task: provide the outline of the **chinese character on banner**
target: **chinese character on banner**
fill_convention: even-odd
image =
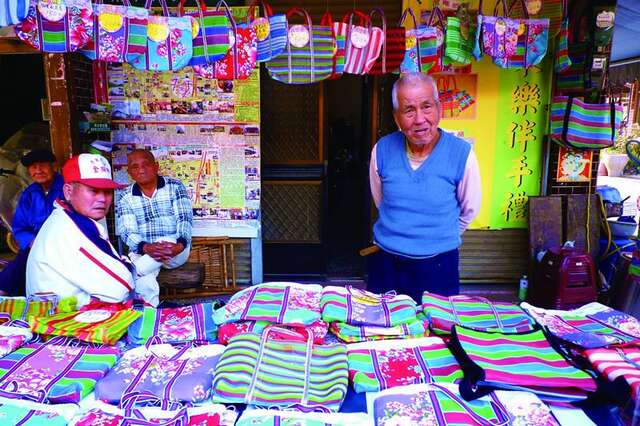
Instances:
[[[507,222],[511,221],[524,220],[528,217],[528,195],[523,191],[519,191],[517,192],[512,192],[508,193],[502,209],[502,214]]]
[[[523,176],[528,176],[533,174],[533,170],[528,167],[527,159],[526,155],[522,155],[522,156],[512,161],[516,164],[511,168],[511,173],[506,176],[512,178],[516,181],[515,187],[518,188],[522,186]]]
[[[514,149],[517,147],[521,153],[525,153],[527,149],[529,143],[535,142],[536,136],[535,138],[534,130],[536,123],[531,120],[525,120],[521,123],[512,122],[511,137],[510,144],[510,148]]]
[[[592,160],[592,151],[578,151],[570,150],[564,147],[560,147],[558,159],[557,175],[556,177],[558,182],[589,182],[591,178]]]
[[[512,110],[515,114],[523,116],[529,113],[537,113],[539,107],[541,102],[540,97],[540,90],[537,84],[531,84],[528,82],[525,83],[516,87],[513,93],[513,99]]]

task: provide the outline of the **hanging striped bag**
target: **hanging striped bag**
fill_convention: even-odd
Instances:
[[[586,150],[597,150],[613,146],[617,137],[617,133],[620,129],[622,121],[623,109],[622,105],[611,100],[606,103],[587,103],[577,97],[571,96],[557,96],[553,98],[550,113],[550,138],[560,145],[571,149]]]
[[[15,33],[18,38],[38,50],[49,53],[62,53],[75,51],[83,47],[90,42],[93,36],[94,26],[92,5],[90,0],[31,0],[27,17],[15,26]]]
[[[567,71],[571,66],[571,58],[569,57],[568,46],[569,24],[567,13],[567,0],[562,0],[562,6],[563,14],[562,20],[556,40],[556,49],[554,69],[556,73],[561,73]]]
[[[193,53],[188,65],[195,66],[210,64],[222,59],[227,53],[229,49],[229,20],[225,11],[221,10],[207,11],[205,2],[198,0],[194,0],[197,6],[195,11],[191,11],[185,14],[184,9],[184,4],[186,0],[181,0],[178,7],[179,12],[179,16],[187,16],[191,18],[194,27],[193,48]]]
[[[304,341],[300,341],[300,334],[288,330],[270,326],[265,328],[261,335],[250,333],[238,335],[232,338],[217,364],[213,381],[212,392],[214,402],[255,404],[261,406],[297,407],[306,410],[324,410],[337,411],[345,397],[348,384],[346,346],[341,344],[327,345],[314,345],[311,333],[305,332]],[[276,340],[271,337],[272,331],[281,334],[281,339]]]
[[[128,0],[123,0],[123,5],[105,5],[100,1],[93,5],[94,11],[93,17],[94,21],[94,36],[86,46],[79,51],[90,60],[97,60],[105,62],[125,62],[145,53],[147,48],[146,37],[149,11],[144,8],[131,6]]]
[[[442,339],[435,337],[396,341],[382,341],[351,344],[347,346],[349,377],[357,393],[381,391],[379,390],[412,384],[435,382],[458,383],[462,380],[463,374],[458,363]]]
[[[286,47],[282,54],[265,63],[271,77],[281,82],[289,84],[308,84],[324,80],[330,77],[334,69],[335,38],[332,27],[323,25],[314,26],[307,12],[300,8],[292,8],[286,13],[289,24]],[[303,25],[291,25],[291,18],[296,15],[303,17],[305,21]]]
[[[419,315],[416,320],[406,323],[391,327],[363,326],[352,325],[341,322],[333,322],[330,326],[332,333],[342,341],[346,343],[351,343],[380,340],[395,339],[408,339],[413,338],[426,337],[430,334],[429,329],[429,322],[425,319],[421,319]]]
[[[27,399],[37,402],[54,404],[65,403],[77,403],[93,391],[95,385],[115,364],[119,356],[119,350],[111,347],[96,348],[88,346],[70,346],[65,344],[67,337],[57,337],[43,345],[31,344],[25,345],[8,356],[0,359],[0,396],[10,398]]]
[[[0,313],[4,313],[8,314],[11,320],[20,320],[24,321],[31,316],[38,316],[40,317],[53,315],[57,313],[66,313],[76,311],[77,300],[75,296],[61,299],[53,293],[39,293],[26,297],[0,297]]]
[[[482,297],[462,295],[446,297],[425,291],[422,298],[424,315],[428,318],[431,329],[434,333],[442,335],[449,335],[454,325],[459,325],[476,330],[491,332],[497,331],[505,333],[516,333],[532,331],[536,328],[535,321],[521,308],[517,305],[505,302],[494,302]]]
[[[381,21],[383,36],[383,41],[380,55],[376,60],[371,68],[367,73],[371,75],[377,75],[394,72],[397,72],[404,57],[406,42],[406,32],[405,28],[401,26],[395,27],[391,27],[387,25],[387,21],[384,12],[381,8],[373,8],[369,15],[372,22],[375,15],[379,16]]]
[[[543,331],[539,330],[517,334],[491,333],[473,330],[454,325],[452,337],[449,343],[450,348],[463,370],[464,378],[460,384],[460,391],[465,400],[472,400],[487,394],[491,391],[497,389],[529,391],[535,393],[544,401],[576,402],[584,400],[597,388],[595,378],[585,371],[573,365],[571,361],[552,346],[547,339]]]
[[[283,53],[287,43],[287,36],[288,26],[287,19],[285,14],[274,14],[270,5],[265,1],[253,0],[248,12],[246,24],[239,26],[245,28],[252,27],[256,33],[257,43],[257,62],[266,62],[278,56]],[[255,17],[255,7],[261,3],[264,11],[264,17]]]
[[[333,49],[333,61],[332,72],[328,79],[332,80],[340,77],[344,73],[346,46],[346,40],[344,35],[340,35],[335,32],[334,20],[331,13],[328,9],[321,18],[320,25],[323,26],[327,26],[331,28],[332,36],[334,40]]]
[[[434,6],[432,10],[423,36],[419,38],[420,62],[420,68],[421,72],[433,73],[441,71],[443,66],[444,51],[446,32],[446,22],[441,10],[438,6]]]
[[[416,303],[407,295],[397,295],[393,292],[381,295],[358,289],[350,286],[346,287],[328,286],[322,290],[321,307],[323,320],[329,323],[340,322],[354,325],[390,327],[410,322],[416,319],[417,310]]]
[[[447,26],[445,36],[445,60],[455,65],[468,65],[471,63],[475,38],[476,24],[472,23],[467,3],[462,3],[458,9],[455,16],[451,16],[447,17]]]
[[[0,27],[4,27],[17,24],[23,21],[27,17],[29,9],[30,2],[26,0],[5,0],[5,8],[0,14]]]
[[[46,335],[74,337],[85,342],[113,345],[126,333],[129,325],[142,315],[139,311],[115,306],[111,308],[104,306],[93,307],[87,304],[81,312],[62,313],[47,317],[40,317],[34,316],[30,317],[28,322],[33,332]]]
[[[369,16],[357,10],[353,10],[344,16],[342,22],[334,23],[334,34],[345,37],[345,60],[344,73],[360,75],[368,73],[380,54],[384,40],[384,32],[379,28],[373,27]],[[354,25],[353,20],[356,15],[359,19],[359,25]]]
[[[211,342],[216,341],[217,327],[213,320],[214,302],[173,308],[159,308],[145,307],[142,312],[142,316],[129,325],[127,337],[129,343],[137,345],[145,345],[152,337],[156,336],[166,343],[184,343],[192,341]]]

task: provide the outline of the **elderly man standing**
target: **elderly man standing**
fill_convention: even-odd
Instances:
[[[53,210],[55,200],[63,197],[63,177],[55,171],[56,158],[50,150],[32,150],[21,158],[21,162],[26,168],[33,181],[22,193],[18,202],[12,223],[12,233],[19,247],[19,251],[16,257],[0,274],[0,295],[16,296],[25,295],[25,280],[27,260],[31,246],[38,232]]]
[[[58,200],[52,213],[43,225],[34,241],[27,261],[26,292],[28,296],[38,293],[53,293],[62,298],[75,296],[79,307],[88,304],[93,297],[106,302],[116,303],[128,300],[134,287],[134,282],[132,273],[133,267],[126,259],[121,258],[108,239],[108,232],[101,222],[107,214],[113,199],[113,189],[121,187],[112,180],[110,165],[106,159],[98,155],[90,154],[81,154],[68,160],[63,167],[62,171],[64,182],[63,190],[66,201]]]
[[[459,293],[459,255],[458,248],[461,244],[461,235],[479,212],[481,200],[481,185],[478,162],[470,144],[438,127],[441,115],[437,86],[431,77],[420,73],[403,75],[394,85],[392,91],[393,115],[399,130],[380,139],[373,149],[370,164],[370,183],[373,199],[379,210],[379,217],[373,228],[375,242],[381,250],[369,259],[368,290],[380,293],[392,290],[409,295],[419,303],[424,290],[444,295],[453,295]]]
[[[119,200],[116,207],[116,225],[117,233],[129,248],[130,256],[136,267],[136,292],[148,305],[157,306],[159,302],[159,288],[157,277],[161,268],[176,268],[185,263],[189,257],[192,231],[192,205],[185,187],[179,180],[158,175],[159,165],[150,151],[138,149],[128,154],[128,172],[135,183],[129,186]]]

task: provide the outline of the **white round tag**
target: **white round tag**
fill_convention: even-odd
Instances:
[[[96,310],[91,310],[80,313],[74,317],[74,320],[81,323],[96,323],[104,321],[112,316],[112,312],[102,309],[98,309]]]
[[[264,17],[260,17],[255,19],[251,24],[254,29],[256,33],[257,39],[259,41],[263,41],[267,39],[269,35],[270,28],[270,24],[268,19]]]
[[[65,4],[60,0],[38,0],[38,10],[41,15],[47,19],[51,21],[57,22],[64,18],[67,9]]]
[[[351,43],[354,47],[359,48],[363,48],[369,43],[370,37],[369,31],[365,27],[359,26],[352,26],[351,31]]]
[[[294,25],[289,28],[289,32],[288,36],[290,44],[297,48],[301,48],[305,46],[309,43],[310,37],[309,32],[306,26],[300,25]]]

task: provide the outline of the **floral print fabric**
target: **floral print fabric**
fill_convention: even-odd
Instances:
[[[176,71],[186,66],[190,61],[192,54],[192,26],[190,17],[175,17],[149,16],[148,21],[147,53],[139,56],[129,62],[136,69],[155,71]]]
[[[241,321],[239,322],[222,324],[219,329],[218,336],[219,343],[226,345],[233,336],[245,333],[262,333],[265,327],[272,324],[266,321]],[[328,331],[329,326],[325,321],[319,320],[304,327],[298,326],[294,326],[278,325],[278,326],[299,332],[301,336],[305,336],[304,331],[305,329],[313,333],[313,340],[314,344],[323,344]],[[306,340],[306,337],[301,337],[302,340]]]
[[[20,347],[25,343],[29,341],[33,338],[33,335],[29,329],[25,328],[10,326],[0,326],[0,358],[9,354]]]
[[[252,73],[257,61],[257,40],[255,31],[252,27],[246,28],[238,27],[235,34],[235,44],[229,48],[228,52],[222,59],[211,64],[201,65],[196,65],[193,67],[196,74],[206,78],[215,78],[219,80],[232,80],[236,79],[240,80],[247,79]]]

